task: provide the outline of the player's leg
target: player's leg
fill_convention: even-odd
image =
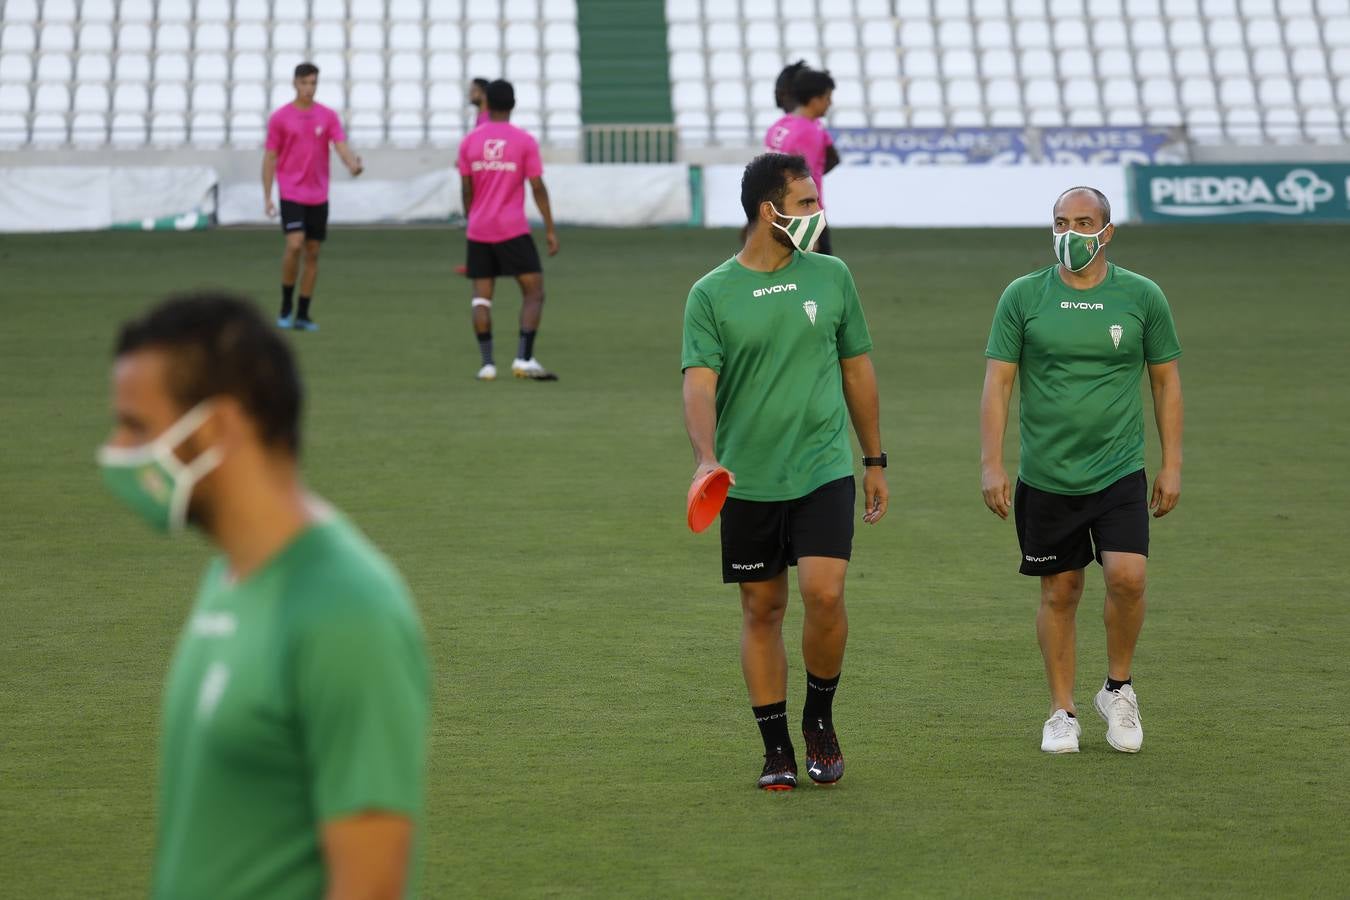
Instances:
[[[802,638],[802,650],[807,682],[802,717],[802,731],[805,742],[808,773],[816,783],[834,783],[844,775],[844,760],[833,721],[833,703],[840,679],[849,626],[844,599],[845,578],[852,547],[857,487],[852,476],[828,483],[789,505],[789,530],[790,556],[798,564],[798,578],[805,611]]]
[[[773,790],[791,789],[796,783],[796,759],[788,728],[787,699],[787,662],[781,627],[788,600],[787,551],[784,540],[786,504],[746,501],[730,497],[722,510],[721,525],[723,581],[738,584],[742,614],[740,653],[742,669],[751,705],[764,744],[764,764],[757,786]]]
[[[281,285],[282,303],[277,323],[279,327],[288,328],[292,327],[294,310],[293,305],[295,288],[298,278],[304,243],[304,226],[303,207],[283,199],[280,210],[282,227],[286,238],[283,252]]]
[[[495,278],[500,274],[492,245],[468,239],[466,247],[466,260],[465,269],[472,286],[471,315],[475,336],[480,352],[480,366],[476,378],[481,381],[495,380],[497,373],[493,356],[492,316],[491,312],[494,295]]]
[[[303,256],[304,266],[300,281],[300,286],[295,323],[295,329],[315,332],[318,328],[311,315],[310,307],[318,276],[320,251],[327,232],[328,203],[304,207],[304,235]]]
[[[310,307],[318,277],[319,257],[322,245],[319,240],[305,239],[303,246],[303,268],[300,278],[296,317],[294,327],[298,330],[313,331],[318,329],[318,325],[312,319]]]
[[[1108,675],[1094,702],[1095,709],[1108,724],[1107,741],[1122,752],[1135,752],[1141,747],[1143,734],[1137,699],[1132,682],[1132,663],[1146,611],[1146,573],[1149,536],[1149,515],[1147,507],[1147,479],[1142,471],[1121,479],[1103,493],[1103,510],[1092,528],[1104,574],[1106,592],[1104,610],[1108,657]]]
[[[556,380],[556,376],[544,368],[534,356],[535,341],[541,321],[545,295],[541,261],[531,235],[524,235],[503,244],[504,264],[515,277],[521,291],[522,301],[518,349],[513,365],[513,373],[518,377],[536,380]]]
[[[787,662],[782,630],[783,619],[788,601],[788,574],[785,569],[769,580],[739,583],[742,619],[740,654],[742,669],[752,708],[765,747],[765,763],[758,781],[759,788],[772,790],[791,789],[796,785],[796,759],[789,732],[786,702],[787,692]]]
[[[1014,512],[1022,560],[1019,572],[1040,578],[1041,592],[1036,618],[1036,630],[1051,698],[1051,714],[1043,725],[1041,750],[1058,753],[1077,752],[1081,729],[1073,696],[1076,665],[1076,614],[1084,586],[1084,569],[1093,560],[1090,525],[1092,515],[1091,498],[1071,497],[1038,490],[1018,481],[1015,491]]]

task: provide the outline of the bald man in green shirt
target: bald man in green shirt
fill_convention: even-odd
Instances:
[[[1041,600],[1036,623],[1051,696],[1051,714],[1043,725],[1041,750],[1050,753],[1078,752],[1081,729],[1074,700],[1076,612],[1084,590],[1085,568],[1095,559],[1104,569],[1108,672],[1093,706],[1107,724],[1106,742],[1120,752],[1138,752],[1144,736],[1132,680],[1132,663],[1145,612],[1145,579],[1149,542],[1149,509],[1158,518],[1173,510],[1181,491],[1183,401],[1177,362],[1182,352],[1166,297],[1154,282],[1107,261],[1105,249],[1115,235],[1108,198],[1090,186],[1066,190],[1054,204],[1053,244],[1057,263],[1011,282],[998,302],[986,350],[987,364],[981,407],[982,491],[988,509],[1004,519],[1013,505],[1024,574],[1040,577]],[[1150,495],[1144,471],[1144,424],[1139,382],[1147,369],[1163,458]],[[1012,387],[1019,374],[1021,456],[1015,497],[1003,465],[1003,442]]]
[[[405,897],[411,894],[416,825],[421,813],[428,706],[428,674],[421,628],[407,588],[394,568],[350,522],[304,489],[297,466],[301,388],[291,351],[249,302],[218,295],[173,298],[121,329],[113,372],[114,431],[98,456],[109,489],[158,531],[172,533],[198,526],[222,552],[208,567],[171,664],[163,700],[158,828],[151,896],[160,900],[215,898],[298,900]]]

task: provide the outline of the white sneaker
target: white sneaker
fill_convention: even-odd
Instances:
[[[1102,690],[1098,692],[1094,700],[1095,709],[1108,726],[1107,741],[1115,750],[1128,753],[1138,752],[1142,744],[1143,733],[1136,694],[1130,684],[1123,685],[1119,691],[1109,691],[1104,684]]]
[[[490,363],[482,366],[476,376],[477,380],[484,381],[488,381],[495,380],[497,376],[496,366]]]
[[[1082,730],[1077,718],[1069,715],[1065,709],[1058,709],[1044,724],[1041,748],[1042,752],[1059,754],[1079,752],[1079,738]]]
[[[527,360],[516,358],[512,364],[512,373],[517,378],[546,381],[557,381],[557,376],[544,368],[537,359],[533,358]]]

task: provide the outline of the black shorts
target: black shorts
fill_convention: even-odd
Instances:
[[[1147,481],[1144,471],[1140,470],[1118,480],[1101,491],[1084,495],[1063,495],[1043,491],[1017,481],[1014,501],[1015,521],[1022,558],[1020,573],[1027,575],[1044,576],[1085,568],[1094,558],[1100,564],[1102,551],[1138,553],[1147,556],[1149,547],[1149,519]]]
[[[327,202],[315,205],[308,205],[282,199],[280,203],[280,215],[283,231],[287,233],[303,230],[306,240],[321,241],[326,240],[329,207]]]
[[[723,582],[730,583],[770,580],[805,556],[819,556],[850,560],[854,528],[855,484],[853,476],[849,476],[825,484],[803,497],[794,500],[765,502],[728,498],[721,513],[721,531]]]
[[[467,240],[466,276],[470,278],[492,278],[537,273],[542,270],[539,254],[531,235],[525,234],[502,242],[490,243]]]

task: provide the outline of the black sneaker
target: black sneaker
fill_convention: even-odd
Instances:
[[[832,724],[818,718],[803,724],[803,734],[806,745],[806,758],[808,765],[808,774],[813,781],[820,784],[832,784],[840,780],[844,773],[844,759]]]
[[[795,789],[797,782],[797,766],[794,752],[790,746],[786,749],[779,747],[773,751],[765,754],[765,765],[757,783],[759,789],[771,791],[782,791]]]

